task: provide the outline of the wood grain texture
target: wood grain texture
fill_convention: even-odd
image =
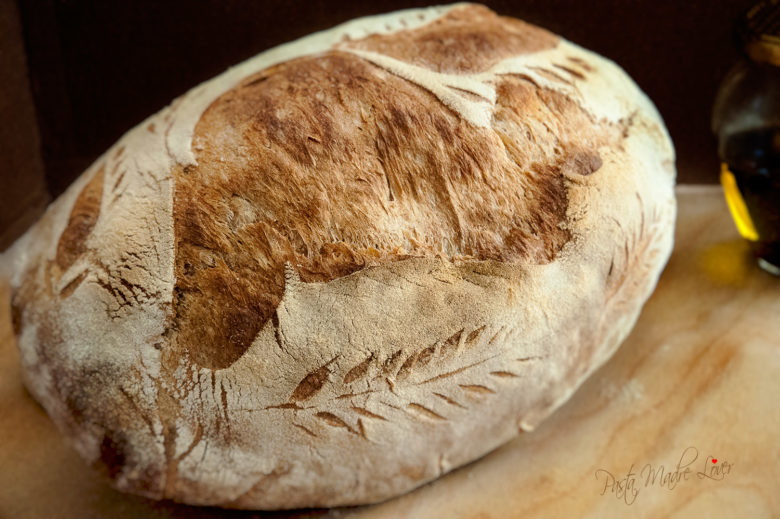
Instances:
[[[5,286],[0,287],[0,501],[0,517],[240,517],[346,517],[353,518],[416,517],[509,518],[538,517],[777,517],[780,513],[780,498],[775,489],[780,476],[780,409],[775,401],[780,384],[780,281],[755,267],[746,244],[738,239],[718,188],[679,187],[679,212],[675,252],[633,332],[615,356],[580,388],[574,397],[540,427],[481,459],[409,494],[376,506],[340,510],[266,514],[193,508],[122,495],[106,486],[60,439],[49,420],[22,387]],[[646,486],[647,464],[673,472],[686,448],[696,448],[698,456],[690,465],[691,473],[671,490],[659,480]],[[630,506],[609,491],[603,496],[606,470],[623,479],[632,465],[637,475],[633,488],[639,491]],[[699,471],[720,478],[713,470],[725,471],[726,463],[731,468],[720,480],[696,477]],[[497,381],[512,374],[499,373]]]

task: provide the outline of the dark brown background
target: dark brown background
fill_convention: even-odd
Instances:
[[[0,75],[4,80],[0,95],[0,250],[29,223],[48,195],[56,196],[85,168],[127,130],[194,85],[269,47],[359,16],[424,5],[431,2],[390,0],[384,2],[276,0],[135,0],[131,2],[71,0],[0,0]],[[678,151],[679,182],[715,182],[717,169],[713,139],[709,130],[709,115],[718,83],[738,56],[732,45],[731,21],[756,0],[692,0],[685,2],[642,0],[541,0],[486,1],[495,11],[534,22],[620,63],[654,101],[665,119]]]

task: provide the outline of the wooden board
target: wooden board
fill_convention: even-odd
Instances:
[[[380,518],[386,517],[511,518],[538,517],[740,517],[761,518],[780,517],[780,279],[756,268],[746,243],[739,240],[718,187],[678,187],[679,211],[675,252],[634,330],[615,356],[588,380],[565,406],[538,428],[481,459],[411,493],[379,505],[349,509],[266,514],[194,508],[122,495],[108,487],[61,441],[49,420],[21,386],[18,356],[10,329],[6,287],[0,288],[0,496],[0,518],[115,518],[307,517]]]

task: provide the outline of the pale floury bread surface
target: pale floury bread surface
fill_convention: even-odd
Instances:
[[[26,384],[67,438],[88,461],[102,468],[119,489],[182,502],[244,508],[285,508],[377,502],[409,490],[482,455],[542,421],[615,351],[634,323],[671,250],[674,218],[674,152],[665,128],[650,101],[617,65],[543,30],[474,5],[461,4],[360,19],[264,53],[199,86],[128,133],[75,182],[2,260],[12,280],[13,322],[18,335]]]

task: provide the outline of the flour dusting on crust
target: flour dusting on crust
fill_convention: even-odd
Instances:
[[[655,107],[616,64],[543,30],[468,3],[363,18],[267,51],[192,90],[123,136],[52,205],[44,216],[1,260],[11,279],[14,319],[27,386],[71,443],[121,490],[190,503],[252,509],[350,505],[380,501],[410,490],[478,457],[537,425],[567,399],[591,372],[608,359],[631,329],[671,251],[674,220],[674,149]]]

